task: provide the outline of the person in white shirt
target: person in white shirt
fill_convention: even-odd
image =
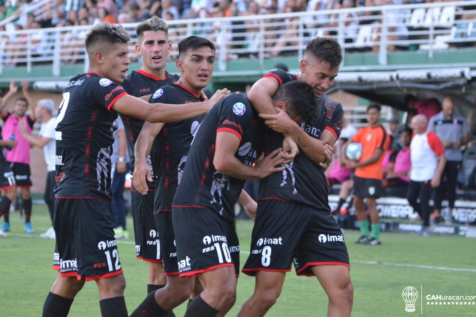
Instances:
[[[44,196],[45,203],[47,204],[51,220],[53,223],[53,216],[55,196],[54,197],[55,175],[55,168],[56,146],[55,138],[56,118],[52,117],[55,107],[53,100],[47,99],[43,99],[38,102],[35,112],[36,117],[41,120],[42,124],[39,134],[35,137],[27,132],[25,124],[20,123],[21,134],[32,146],[36,146],[42,148],[44,152],[44,156],[48,172]],[[40,236],[43,238],[55,239],[55,232],[52,226],[48,231]]]
[[[414,210],[418,212],[423,221],[423,226],[418,234],[422,236],[428,236],[429,220],[431,212],[431,208],[429,202],[432,189],[438,187],[440,183],[442,173],[445,167],[446,161],[445,151],[439,138],[435,133],[427,131],[427,118],[423,115],[419,114],[414,117],[411,122],[412,128],[415,133],[410,144],[411,161],[410,182],[407,194],[407,199]]]

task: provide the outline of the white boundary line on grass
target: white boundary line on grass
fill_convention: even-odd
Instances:
[[[367,261],[353,260],[350,264],[359,264],[376,265],[380,265],[400,267],[407,267],[425,269],[429,269],[449,271],[467,272],[476,273],[476,269],[455,268],[449,267],[432,266],[424,265],[407,264],[397,263],[383,262],[371,261]],[[26,234],[8,233],[9,236],[31,238],[39,238],[39,236],[37,235]],[[136,244],[132,241],[128,241],[119,239],[115,241],[119,244],[134,245]],[[241,250],[240,253],[246,254],[250,254],[250,252]]]

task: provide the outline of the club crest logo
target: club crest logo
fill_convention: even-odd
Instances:
[[[161,97],[163,94],[164,93],[162,89],[158,89],[153,95],[154,100],[155,99]]]
[[[111,83],[112,85],[112,81],[106,78],[101,78],[99,82],[99,83],[102,87],[106,87],[110,85]]]
[[[236,116],[241,116],[245,114],[246,110],[246,106],[242,103],[236,103],[235,105],[234,103],[233,110],[234,114],[238,115]]]

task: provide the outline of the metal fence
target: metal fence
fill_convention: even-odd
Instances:
[[[226,71],[226,61],[232,59],[258,59],[262,65],[266,58],[278,56],[295,56],[300,59],[308,42],[317,36],[325,36],[335,38],[343,47],[345,54],[367,51],[378,52],[380,65],[386,65],[388,53],[397,50],[417,50],[426,51],[431,59],[435,50],[459,49],[476,45],[476,1],[434,3],[430,4],[412,4],[356,8],[345,8],[345,0],[344,7],[336,10],[268,15],[262,15],[169,21],[169,39],[174,48],[169,58],[177,59],[177,43],[186,36],[196,35],[208,38],[217,45],[218,63],[218,70]],[[85,63],[84,40],[90,26],[77,26],[60,28],[39,29],[11,32],[0,32],[0,75],[5,67],[26,66],[29,73],[34,65],[53,64],[53,76],[59,76],[61,66],[67,64]],[[134,49],[137,39],[135,35],[136,23],[123,25],[131,35],[130,54],[132,60],[137,59]]]

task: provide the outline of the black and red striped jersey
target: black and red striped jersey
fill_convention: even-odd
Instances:
[[[56,133],[56,183],[55,194],[57,198],[87,198],[111,200],[111,163],[112,145],[114,140],[113,133],[117,128],[117,113],[111,108],[118,99],[127,94],[121,85],[117,84],[106,78],[102,78],[94,73],[85,73],[72,78],[63,93],[63,100],[58,111]]]
[[[166,72],[164,78],[160,78],[139,69],[139,70],[131,72],[126,78],[122,84],[126,92],[131,95],[137,97],[152,95],[157,89],[177,81],[179,77],[178,75],[172,75]],[[138,137],[144,123],[143,120],[120,114],[124,124],[131,166],[132,171],[133,170],[135,161],[134,150],[135,143]],[[149,156],[148,159],[149,168],[152,168],[152,163]],[[149,188],[154,188],[154,183],[148,183]]]
[[[200,125],[206,114],[176,122],[165,124],[159,134],[154,141],[151,151],[154,172],[157,176],[156,180],[154,208],[155,212],[170,212],[173,199],[178,186],[181,180],[186,163],[191,143]],[[163,86],[155,92],[151,98],[150,103],[181,104],[199,102],[201,101],[200,97],[179,83]]]
[[[240,145],[235,154],[236,158],[246,166],[252,166],[255,162],[263,134],[263,124],[244,93],[236,93],[228,96],[213,106],[201,124],[199,129],[193,140],[187,159],[187,165],[184,171],[173,202],[173,207],[188,207],[209,208],[220,214],[227,220],[234,220],[234,206],[238,199],[245,182],[244,180],[234,178],[223,174],[215,168],[213,162],[215,151],[217,133],[224,131],[235,134],[240,140]]]
[[[321,210],[328,210],[328,188],[324,170],[313,162],[302,152],[289,164],[284,164],[285,169],[282,172],[274,173],[262,180],[260,185],[259,200],[274,199],[284,200],[296,203],[305,204]],[[314,138],[319,138],[324,130],[328,130],[332,132],[338,140],[342,129],[343,119],[343,109],[341,104],[331,99],[325,95],[315,100],[318,111],[318,118],[312,122],[306,122],[302,123],[301,128],[309,135]],[[266,155],[278,147],[282,147],[283,137],[281,134],[266,128],[264,146]],[[299,79],[296,75],[291,74],[281,70],[274,70],[264,75],[264,77],[275,78],[280,85]]]

